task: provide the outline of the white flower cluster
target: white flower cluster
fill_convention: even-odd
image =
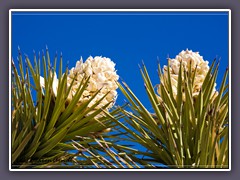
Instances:
[[[208,61],[205,61],[202,56],[200,56],[198,52],[194,52],[191,50],[186,49],[188,50],[184,51],[182,51],[174,58],[176,59],[169,59],[169,68],[170,72],[171,82],[173,93],[174,98],[176,99],[177,95],[178,76],[179,74],[180,66],[180,62],[182,62],[182,67],[188,72],[190,68],[192,75],[196,69],[196,73],[195,78],[193,84],[193,97],[199,96],[198,95],[201,88],[205,78],[209,70]],[[164,79],[168,79],[168,73],[167,66],[163,66],[163,79],[161,79],[161,82],[164,86]],[[215,88],[216,87],[216,83],[215,83],[213,91],[211,97],[215,97],[218,93]],[[185,101],[185,93],[183,93],[183,101]],[[184,75],[182,72],[182,78],[184,81]],[[160,89],[158,89],[158,93],[160,94]]]
[[[81,60],[76,62],[76,66],[70,70],[67,79],[67,84],[69,88],[73,80],[74,81],[68,96],[66,100],[71,101],[78,89],[81,82],[85,82],[88,77],[90,77],[88,84],[78,102],[78,105],[83,104],[81,103],[88,101],[99,89],[100,91],[96,96],[87,106],[90,107],[100,100],[103,96],[107,94],[107,96],[99,103],[95,109],[101,108],[109,103],[108,109],[112,107],[117,97],[117,93],[116,89],[118,88],[116,82],[119,78],[116,72],[115,67],[115,63],[108,58],[98,56],[94,57],[90,56],[84,63],[81,57]],[[58,80],[55,72],[53,79],[53,85],[52,87],[54,95],[57,96]],[[40,83],[42,87],[45,87],[44,78],[40,76]]]
[[[70,85],[73,80],[75,81],[74,82],[69,95],[68,99],[72,100],[72,98],[75,94],[83,78],[88,79],[86,78],[90,77],[89,82],[87,87],[84,91],[82,96],[79,101],[80,104],[87,101],[99,90],[100,90],[96,97],[92,100],[88,106],[89,107],[90,107],[100,100],[104,95],[108,94],[100,103],[96,108],[98,109],[104,106],[110,102],[113,102],[107,107],[110,108],[114,105],[114,102],[117,96],[117,92],[116,90],[118,87],[116,83],[116,82],[119,78],[119,77],[116,72],[115,67],[115,63],[108,58],[104,57],[97,56],[93,58],[91,55],[83,64],[83,62],[82,58],[81,60],[76,62],[76,66],[70,70],[70,74],[68,76],[68,85]]]

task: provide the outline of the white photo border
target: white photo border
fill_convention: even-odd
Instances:
[[[148,12],[195,12],[228,12],[228,36],[229,40],[228,49],[229,57],[228,55],[229,69],[229,136],[229,149],[231,146],[231,9],[10,9],[9,12],[9,171],[231,171],[231,149],[230,148],[229,154],[229,169],[96,169],[49,169],[12,169],[11,157],[12,153],[11,152],[11,100],[11,70],[12,48],[12,13],[15,12],[71,12],[114,12],[112,13],[121,12],[143,12],[141,13]]]

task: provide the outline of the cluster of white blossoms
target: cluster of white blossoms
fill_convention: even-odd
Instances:
[[[97,56],[93,58],[91,55],[84,63],[81,57],[81,60],[76,62],[76,66],[70,70],[70,75],[69,73],[67,81],[69,86],[72,82],[74,79],[74,82],[68,97],[71,100],[74,96],[82,80],[86,79],[90,76],[89,82],[81,97],[79,101],[79,104],[88,101],[98,90],[99,92],[93,100],[89,103],[88,107],[90,107],[100,100],[103,96],[107,94],[107,96],[97,105],[96,109],[102,108],[104,106],[109,103],[111,104],[107,107],[110,108],[113,106],[117,96],[117,92],[116,90],[118,87],[116,83],[117,80],[118,82],[119,77],[116,72],[115,67],[115,63],[108,58],[104,57]]]
[[[186,49],[188,50],[184,51],[182,51],[174,58],[176,59],[169,59],[169,68],[170,72],[171,82],[173,93],[174,98],[176,99],[177,95],[178,76],[179,74],[180,66],[180,62],[182,62],[182,66],[185,71],[188,72],[190,68],[192,74],[196,71],[195,79],[194,80],[193,85],[193,89],[192,93],[194,97],[198,96],[199,93],[205,78],[209,70],[208,61],[205,61],[202,56],[200,56],[198,52],[194,52],[191,50]],[[160,82],[164,85],[164,79],[168,79],[168,71],[167,66],[163,66],[163,77]],[[214,88],[212,92],[211,97],[215,97],[218,93],[215,88],[216,87],[216,83],[215,82]],[[185,100],[185,94],[183,91],[182,98],[184,102]],[[158,88],[158,93],[160,96],[160,88]],[[182,78],[184,81],[184,75],[182,72]]]
[[[107,109],[111,108],[114,104],[117,97],[117,93],[116,89],[118,88],[116,81],[118,81],[119,77],[116,72],[115,67],[115,63],[108,58],[98,56],[94,57],[90,56],[84,63],[82,59],[76,62],[76,66],[70,70],[67,79],[67,84],[69,88],[73,81],[67,100],[71,101],[78,89],[82,81],[86,82],[87,78],[90,77],[89,81],[80,98],[77,104],[78,106],[92,98],[95,93],[99,91],[96,96],[88,105],[88,108],[92,106],[107,94],[107,96],[99,103],[95,109],[99,109],[106,105],[110,103]],[[52,87],[54,95],[57,96],[58,80],[55,72],[53,79],[53,87]],[[45,87],[44,78],[40,76],[40,83],[42,87]]]

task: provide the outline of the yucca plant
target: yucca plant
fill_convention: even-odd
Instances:
[[[102,88],[87,96],[88,98],[79,104],[79,100],[83,95],[89,84],[91,79],[86,73],[76,88],[76,84],[77,75],[73,77],[69,78],[69,71],[67,67],[62,73],[62,55],[60,58],[58,72],[58,82],[55,76],[57,61],[57,54],[52,67],[48,49],[46,49],[46,54],[38,57],[34,54],[34,66],[26,55],[25,57],[25,65],[23,65],[23,58],[19,49],[18,61],[17,65],[12,61],[12,72],[11,84],[12,94],[11,141],[11,162],[13,168],[66,168],[67,166],[81,168],[84,164],[84,167],[97,167],[97,164],[101,164],[102,160],[98,159],[96,154],[100,154],[106,150],[96,139],[102,136],[108,139],[108,135],[104,136],[104,133],[115,127],[117,123],[113,123],[110,118],[104,115],[102,111],[104,110],[110,113],[116,119],[120,119],[122,115],[120,113],[120,108],[114,108],[109,112],[108,109],[109,105],[114,103],[114,99],[107,102],[97,108],[105,99],[109,93],[108,91],[94,102],[94,98],[99,95]],[[41,65],[43,68],[43,78],[41,75]],[[75,86],[75,91],[71,92],[73,86]],[[86,154],[86,152],[91,153],[92,155]],[[80,151],[79,147],[83,148]],[[77,152],[75,151],[77,146]],[[71,93],[71,98],[69,99]]]
[[[110,136],[106,136],[105,135],[106,139],[102,135],[97,138],[94,138],[96,144],[90,144],[92,145],[85,144],[81,144],[77,142],[74,141],[74,147],[76,148],[77,152],[80,152],[80,157],[74,159],[75,165],[84,168],[109,168],[113,169],[118,168],[141,168],[142,166],[138,161],[134,161],[137,159],[135,157],[130,154],[128,154],[128,151],[133,152],[140,152],[136,149],[128,146],[132,146],[128,144],[122,145],[124,144],[120,145],[118,140],[120,135],[122,135],[122,133],[118,134],[117,134]],[[83,142],[83,143],[88,141],[88,137],[87,136]],[[84,152],[82,151],[84,148]]]
[[[118,121],[108,113],[105,113],[123,129],[127,132],[127,140],[141,146],[141,151],[128,151],[128,155],[138,163],[147,167],[166,168],[229,168],[229,144],[228,98],[227,69],[224,76],[218,93],[215,88],[219,64],[214,60],[210,68],[206,67],[207,63],[201,60],[198,64],[194,63],[194,58],[202,58],[199,55],[187,50],[186,52],[181,52],[188,54],[186,59],[178,56],[173,60],[168,59],[169,64],[164,67],[164,72],[161,71],[160,63],[158,66],[160,84],[156,90],[152,84],[144,63],[141,71],[147,95],[154,111],[150,112],[133,93],[128,85],[124,82],[117,84],[129,102],[129,106],[130,110],[122,109],[125,122]],[[204,66],[202,69],[197,66]],[[178,66],[176,69],[176,62]]]
[[[178,64],[171,63],[164,67],[164,73],[158,65],[160,82],[156,91],[152,84],[145,65],[141,71],[147,94],[155,112],[149,112],[125,83],[118,83],[116,79],[109,82],[101,81],[109,77],[118,77],[114,74],[108,73],[114,70],[113,64],[109,59],[105,59],[111,66],[106,65],[101,67],[102,63],[97,63],[101,57],[91,58],[84,64],[82,60],[77,62],[75,68],[62,72],[62,56],[61,56],[58,71],[58,80],[56,74],[57,55],[52,66],[47,48],[45,57],[44,53],[41,58],[34,55],[34,68],[26,55],[25,60],[25,66],[23,66],[22,56],[19,50],[18,67],[12,62],[12,119],[11,124],[12,130],[11,135],[12,155],[11,160],[13,168],[151,168],[228,168],[228,99],[227,70],[224,76],[219,92],[214,88],[219,66],[214,61],[209,70],[204,62],[200,63],[201,67],[195,66],[194,61],[182,61]],[[116,107],[109,111],[109,107],[113,106],[114,102],[116,83],[129,101],[128,107]],[[95,67],[89,68],[91,60]],[[41,64],[43,68],[43,77],[41,77]],[[192,59],[197,58],[194,54]],[[108,84],[108,88],[103,87]],[[134,148],[130,147],[137,144]]]

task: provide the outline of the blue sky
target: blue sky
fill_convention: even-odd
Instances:
[[[217,83],[220,84],[221,79],[228,64],[228,12],[151,12],[140,13],[122,12],[105,13],[67,12],[63,13],[39,12],[14,12],[12,15],[12,56],[16,61],[18,45],[22,52],[28,55],[30,59],[33,59],[33,49],[37,52],[48,46],[52,59],[57,51],[60,56],[62,51],[65,66],[69,61],[69,67],[74,67],[76,62],[82,56],[85,61],[89,55],[96,56],[101,55],[112,59],[116,64],[116,68],[118,73],[126,82],[147,108],[151,110],[150,104],[147,98],[138,65],[143,60],[150,74],[153,84],[158,84],[159,80],[157,74],[157,57],[159,57],[161,65],[167,64],[166,57],[173,58],[181,51],[187,48],[195,51],[199,51],[203,58],[211,63],[215,57],[221,58],[219,77]],[[118,104],[123,104],[124,97],[119,90],[119,95],[117,101]]]

